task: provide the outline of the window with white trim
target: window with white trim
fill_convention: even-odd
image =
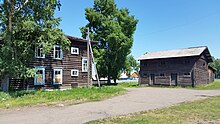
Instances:
[[[79,76],[79,70],[75,69],[72,69],[71,72],[71,76]]]
[[[62,84],[63,71],[62,68],[54,68],[53,71],[53,84]]]
[[[73,47],[71,47],[71,54],[73,54],[78,55],[79,53],[79,48]]]
[[[87,57],[83,57],[82,60],[82,72],[88,72],[88,58]]]
[[[59,45],[54,45],[54,59],[62,59],[63,58],[63,54],[62,49]]]
[[[35,67],[36,70],[34,80],[34,85],[44,85],[45,83],[45,68],[43,67]]]
[[[35,58],[45,58],[45,54],[43,52],[43,48],[41,47],[36,47],[35,50]]]
[[[165,74],[164,73],[160,73],[159,77],[160,76],[161,77],[165,77]]]
[[[182,75],[185,77],[191,77],[191,73],[189,72],[185,73]]]

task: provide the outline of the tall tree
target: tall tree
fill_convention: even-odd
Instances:
[[[210,63],[210,66],[216,69],[217,69],[216,72],[217,78],[220,78],[220,59],[214,59],[214,62]]]
[[[57,8],[59,9],[61,5],[59,0],[4,0],[0,7],[0,27],[1,31],[0,36],[2,38],[1,42],[0,53],[0,75],[3,77],[8,76],[6,77],[26,78],[30,77],[34,75],[34,70],[27,65],[34,59],[35,47],[43,47],[43,52],[46,53],[50,51],[53,45],[58,43],[64,47],[69,45],[69,40],[65,36],[61,30],[57,28],[61,19],[54,17],[54,13]]]
[[[130,50],[133,44],[133,36],[135,29],[136,31],[136,26],[138,22],[139,21],[133,17],[135,16],[131,16],[128,10],[129,9],[118,9],[116,4],[114,0],[94,0],[94,4],[93,8],[86,8],[85,11],[86,18],[89,22],[86,26],[81,28],[82,33],[84,38],[85,36],[85,28],[89,28],[93,40],[100,41],[100,44],[95,48],[94,53],[97,61],[97,65],[98,71],[101,77],[108,77],[108,83],[111,83],[109,78],[113,78],[115,82],[116,80],[119,76],[120,72],[124,66],[127,55],[130,53]]]

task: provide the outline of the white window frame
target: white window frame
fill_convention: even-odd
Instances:
[[[83,57],[82,60],[82,72],[88,72],[88,59],[87,57]],[[84,67],[85,69],[84,65],[85,67],[84,63],[85,65],[84,60],[87,60],[87,64],[86,62],[87,66],[87,68],[85,70]]]
[[[43,52],[43,47],[35,47],[35,58],[45,58],[45,54]],[[38,56],[38,50],[39,48],[42,53],[39,54],[42,54],[42,56]]]
[[[79,48],[75,47],[71,47],[71,54],[78,55],[79,53]],[[76,50],[76,52],[73,51]]]
[[[79,75],[79,70],[75,69],[72,69],[71,72],[71,76],[78,77]],[[74,70],[77,74],[75,75],[73,74]]]
[[[34,82],[34,85],[45,85],[45,67],[40,66],[36,66],[35,68],[36,72],[35,70]],[[42,70],[43,72],[42,76],[43,74],[42,81],[44,82],[40,83],[37,83],[37,81],[36,74],[38,70]]]
[[[54,48],[53,52],[54,50],[53,54],[53,58],[59,60],[61,60],[63,57],[63,52],[61,46],[58,45],[54,45],[53,50]],[[55,57],[56,49],[57,47],[60,48],[60,57],[58,58]]]
[[[63,82],[63,69],[61,68],[53,68],[53,83],[54,85],[58,84],[62,84]],[[61,77],[61,82],[60,83],[56,82],[55,81],[55,75],[56,77],[55,73],[56,71],[60,71]]]

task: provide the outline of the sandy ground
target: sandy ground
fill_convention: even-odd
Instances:
[[[52,106],[33,107],[17,109],[1,110],[0,113],[0,124],[65,124],[77,124],[84,123],[89,121],[108,117],[113,116],[127,114],[142,111],[153,109],[166,107],[186,101],[189,101],[197,99],[205,98],[213,96],[220,95],[220,90],[193,90],[178,88],[177,89],[171,88],[127,88],[128,92],[126,94],[102,101],[85,103],[76,105],[68,106],[62,106],[58,107],[56,106],[50,107]]]

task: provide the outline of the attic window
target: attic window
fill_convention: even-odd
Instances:
[[[203,62],[203,66],[206,66],[206,64],[207,63]]]

